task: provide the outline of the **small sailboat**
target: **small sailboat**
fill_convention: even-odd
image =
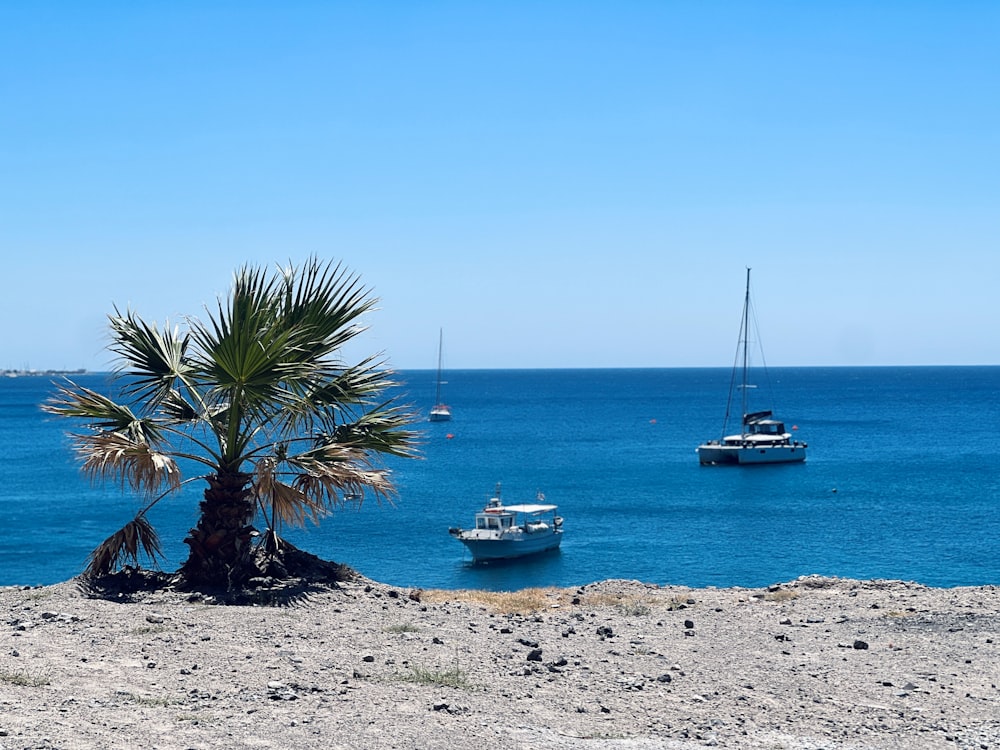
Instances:
[[[749,383],[749,369],[748,348],[750,317],[750,268],[747,267],[746,288],[737,356],[734,366],[722,435],[719,440],[711,440],[697,447],[700,464],[706,465],[727,464],[749,465],[800,462],[805,461],[807,444],[793,439],[791,433],[786,431],[784,423],[774,418],[771,410],[749,412],[749,392],[757,386]],[[736,387],[741,390],[742,431],[738,434],[726,435]],[[741,377],[737,386],[737,374]]]
[[[451,409],[447,404],[443,402],[441,393],[442,385],[442,360],[443,338],[443,329],[440,330],[439,337],[439,345],[436,388],[435,403],[430,412],[429,417],[429,421],[450,421],[452,418]]]

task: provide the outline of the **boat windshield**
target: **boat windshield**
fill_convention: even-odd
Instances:
[[[749,425],[751,434],[779,435],[784,433],[784,425],[780,422],[768,420],[768,421],[757,422]]]

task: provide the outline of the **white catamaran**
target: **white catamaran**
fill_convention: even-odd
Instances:
[[[704,465],[730,464],[747,465],[800,462],[805,461],[807,444],[793,439],[792,434],[786,431],[784,423],[773,418],[772,410],[749,412],[749,391],[756,387],[749,382],[748,344],[750,320],[750,268],[747,268],[746,289],[737,358],[734,367],[721,439],[705,442],[697,448],[700,463]],[[726,435],[734,394],[737,387],[741,390],[742,431],[738,434]],[[737,373],[741,373],[740,381],[737,385]]]

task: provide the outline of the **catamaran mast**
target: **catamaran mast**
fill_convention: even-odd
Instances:
[[[443,336],[443,328],[441,328],[439,332],[439,352],[437,374],[435,404],[441,404],[441,380],[442,358]]]
[[[743,314],[742,331],[742,349],[743,349],[741,401],[742,406],[741,419],[741,432],[745,432],[745,425],[743,421],[748,411],[748,336],[749,314],[750,290],[750,274],[751,268],[747,266],[746,289]]]

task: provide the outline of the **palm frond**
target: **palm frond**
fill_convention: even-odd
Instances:
[[[90,427],[101,430],[124,431],[134,430],[134,425],[140,421],[128,406],[120,404],[94,390],[78,386],[70,381],[72,388],[61,385],[57,387],[57,394],[49,399],[42,405],[42,410],[60,416],[85,419]]]
[[[83,460],[82,470],[92,481],[112,479],[139,492],[150,493],[162,487],[177,489],[181,483],[179,467],[172,456],[152,450],[147,442],[134,440],[122,432],[103,432],[95,434],[74,435],[75,449]]]
[[[289,392],[290,400],[279,414],[277,422],[286,434],[299,434],[304,431],[311,431],[318,420],[328,432],[337,424],[354,420],[358,414],[362,413],[373,397],[396,384],[391,378],[392,372],[384,368],[384,361],[374,358],[369,358],[358,365],[337,371],[321,372],[311,379],[300,384],[298,388]]]
[[[377,498],[389,500],[395,492],[388,470],[373,468],[363,450],[333,443],[326,443],[312,449],[288,458],[287,464],[297,473],[292,485],[326,507],[334,507],[342,502],[342,491],[353,493],[362,488],[370,490]]]
[[[116,307],[114,315],[108,316],[113,339],[109,349],[123,360],[115,369],[115,375],[129,377],[122,391],[142,401],[157,403],[168,395],[176,379],[185,376],[188,371],[185,355],[189,341],[189,335],[182,335],[177,327],[171,329],[168,322],[161,332],[155,323],[149,324],[141,320],[129,309],[123,315]]]
[[[292,342],[302,361],[313,362],[322,361],[366,329],[354,323],[359,317],[373,308],[377,301],[360,282],[360,277],[347,271],[341,264],[323,263],[313,257],[300,269],[288,268],[283,275],[284,290],[283,325],[293,332]]]
[[[278,316],[274,279],[269,279],[256,269],[245,268],[237,273],[227,307],[219,300],[216,311],[207,324],[198,322],[192,323],[192,336],[197,346],[202,382],[209,390],[214,400],[240,404],[237,419],[248,413],[259,421],[268,410],[283,408],[289,400],[284,383],[288,380],[302,377],[305,371],[290,355],[289,333],[276,323]]]
[[[301,489],[282,482],[275,482],[271,487],[271,492],[261,500],[267,503],[271,512],[272,522],[276,527],[279,522],[297,527],[305,526],[307,519],[317,526],[323,517],[327,515],[332,504],[317,496],[311,495]]]
[[[343,492],[354,494],[362,488],[370,491],[378,500],[391,503],[396,491],[390,479],[388,470],[371,469],[355,463],[346,463],[338,465],[327,464],[296,476],[293,484],[301,492],[328,508],[344,504]]]
[[[201,416],[198,410],[184,398],[180,392],[172,388],[164,397],[160,406],[161,412],[166,418],[176,422],[191,422],[196,420]]]
[[[405,428],[415,420],[412,413],[406,409],[388,402],[375,406],[352,422],[337,425],[332,434],[332,442],[342,446],[349,446],[354,449],[404,457],[413,457],[417,455],[418,434]]]
[[[146,518],[140,514],[101,543],[90,555],[83,576],[87,578],[95,578],[112,573],[124,561],[130,561],[134,564],[138,564],[140,551],[144,554],[155,564],[158,557],[162,556],[161,543],[155,530]]]

